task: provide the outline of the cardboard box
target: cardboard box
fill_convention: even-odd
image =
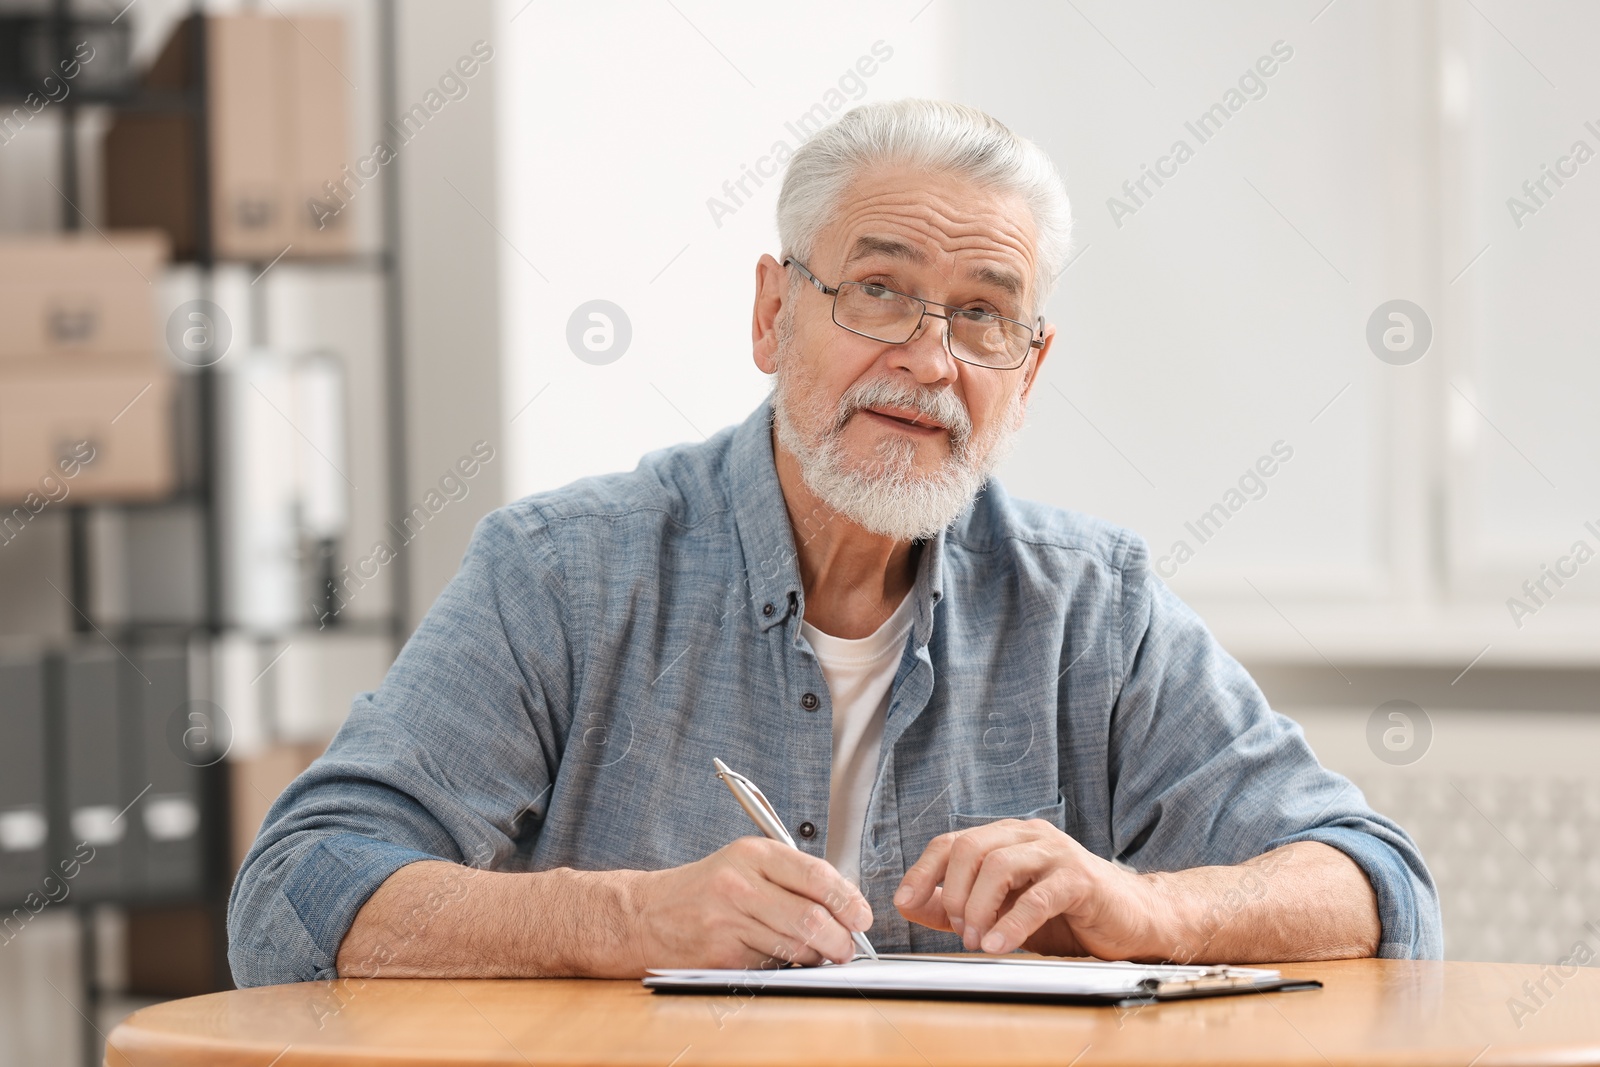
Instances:
[[[357,166],[349,147],[348,65],[344,23],[336,17],[304,18],[296,14],[294,27],[280,26],[280,50],[290,54],[288,80],[295,90],[284,93],[285,119],[291,134],[287,139],[290,161],[286,169],[290,227],[288,238],[294,243],[289,257],[340,255],[351,251],[351,213],[362,209],[354,204],[356,183],[345,180],[346,169]],[[353,203],[347,208],[327,190],[328,183]],[[312,209],[315,201],[324,205],[321,211]]]
[[[348,85],[345,80],[345,26],[339,16],[297,15],[293,19],[251,14],[192,16],[179,24],[144,80],[150,88],[183,92],[198,81],[192,49],[197,32],[203,35],[207,62],[206,95],[211,205],[210,224],[214,256],[226,260],[270,261],[283,253],[290,259],[346,254],[350,247],[349,211],[315,213],[310,202],[329,199],[324,184],[342,179],[348,153]],[[107,216],[117,226],[158,226],[170,232],[180,258],[197,256],[200,236],[195,232],[196,154],[193,119],[183,114],[120,114],[106,134],[105,151]]]
[[[143,370],[128,369],[113,360],[93,361],[87,356],[76,372],[20,372],[0,374],[0,500],[12,505],[27,502],[42,509],[42,501],[84,503],[101,500],[159,499],[171,493],[174,482],[173,427],[172,405],[174,384],[171,372],[159,362]]]
[[[267,746],[246,757],[228,759],[231,830],[232,871],[237,872],[254,841],[271,806],[287,786],[326,749],[325,743],[290,743]]]
[[[272,260],[291,242],[289,190],[286,185],[289,131],[284,120],[284,96],[294,94],[294,87],[286,82],[279,30],[283,20],[255,16],[214,17],[207,21],[208,95],[213,237],[219,257]]]
[[[5,237],[0,245],[0,374],[19,369],[72,370],[87,358],[108,357],[143,367],[155,363],[163,341],[155,317],[156,284],[171,253],[168,236],[156,230],[115,232]]]

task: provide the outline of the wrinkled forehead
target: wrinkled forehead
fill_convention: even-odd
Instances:
[[[847,188],[830,222],[817,237],[814,267],[847,280],[877,267],[925,280],[934,279],[946,287],[978,288],[1015,306],[1025,305],[1030,297],[1037,257],[1031,213],[1023,197],[985,187],[952,175],[925,175],[901,169],[883,169],[863,174]]]

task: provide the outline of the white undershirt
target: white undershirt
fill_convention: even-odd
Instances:
[[[866,810],[876,770],[892,683],[901,659],[906,634],[912,623],[912,598],[908,593],[894,612],[872,635],[858,639],[845,639],[826,634],[802,619],[801,630],[817,657],[827,683],[832,705],[832,767],[825,858],[853,883],[858,883],[861,845]]]

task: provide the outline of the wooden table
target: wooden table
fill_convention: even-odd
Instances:
[[[653,994],[633,981],[539,980],[357,980],[241,990],[164,1003],[135,1013],[112,1032],[106,1063],[115,1067],[420,1064],[625,1065],[632,1067],[694,1067],[698,1065],[880,1064],[919,1067],[950,1064],[1053,1065],[1220,1063],[1473,1065],[1600,1063],[1600,968],[1580,968],[1559,987],[1551,969],[1520,965],[1360,960],[1280,966],[1286,974],[1322,979],[1321,991],[1245,995],[1126,1009],[931,1001]],[[1522,987],[1543,977],[1550,994],[1538,1007]],[[1513,1017],[1513,996],[1533,1011]]]

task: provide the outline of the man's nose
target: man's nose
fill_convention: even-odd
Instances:
[[[911,338],[891,352],[891,365],[905,369],[920,383],[928,385],[954,380],[956,374],[955,361],[949,350],[949,335],[950,323],[948,319],[928,312],[923,317]]]

